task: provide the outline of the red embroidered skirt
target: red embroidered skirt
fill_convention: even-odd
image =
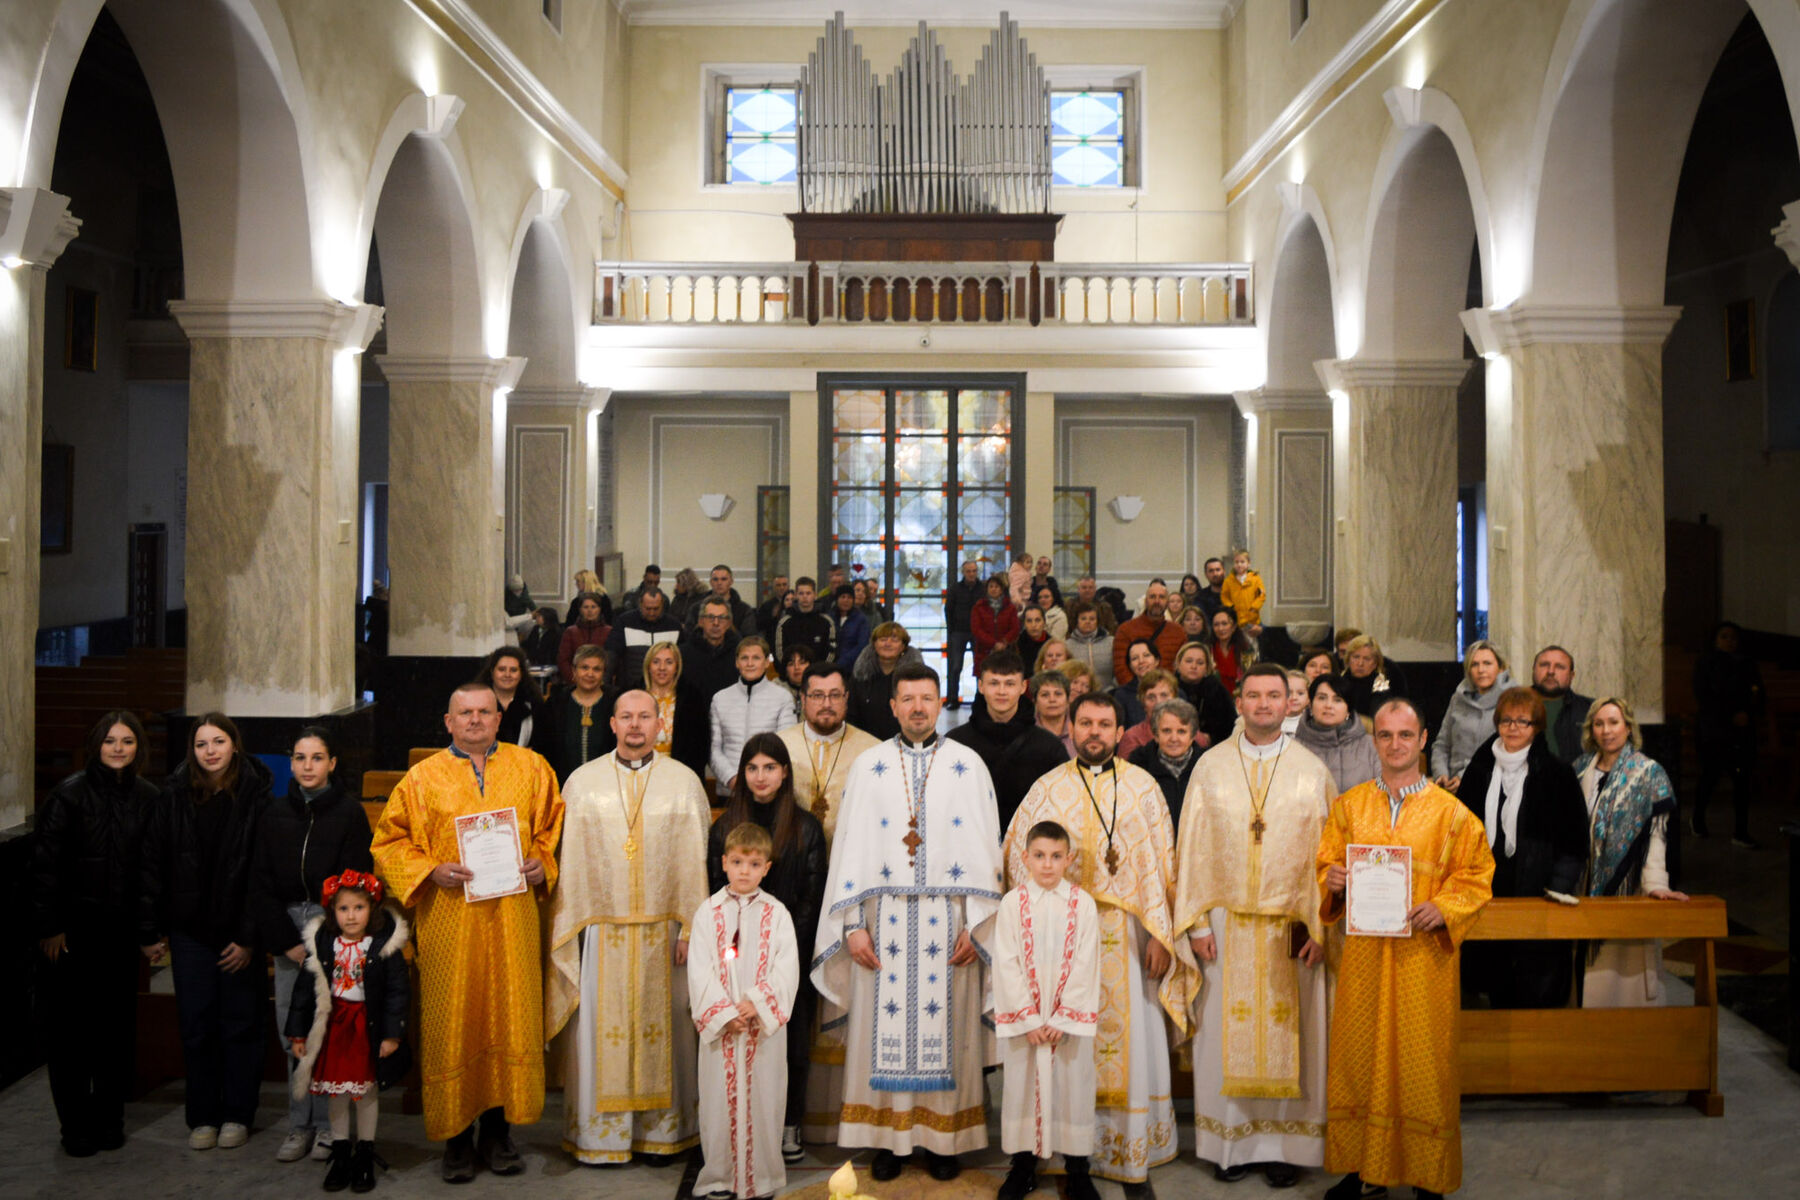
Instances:
[[[323,1045],[313,1066],[310,1094],[363,1096],[373,1087],[374,1072],[366,1009],[364,1002],[333,998]]]

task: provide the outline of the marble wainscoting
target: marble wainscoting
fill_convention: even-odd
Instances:
[[[0,268],[0,832],[20,825],[30,815],[33,804],[35,735],[34,653],[39,617],[43,361],[47,273],[81,225],[67,211],[68,198],[36,188],[0,188],[0,241],[18,264]]]
[[[381,357],[379,364],[390,385],[390,444],[389,491],[390,651],[398,656],[482,656],[502,643],[504,502],[501,496],[504,423],[496,427],[496,391],[510,387],[525,363],[523,359]]]
[[[380,309],[329,302],[216,303],[188,301],[170,305],[190,339],[186,581],[188,616],[188,710],[303,717],[351,704],[354,678],[359,355],[377,326]]]
[[[1357,627],[1374,635],[1388,657],[1404,660],[1456,659],[1455,631],[1457,462],[1457,387],[1472,364],[1461,360],[1394,362],[1342,360],[1319,365],[1328,388],[1345,394],[1348,411],[1346,442],[1339,457],[1343,485],[1336,499],[1335,596],[1336,625]]]
[[[515,389],[507,398],[507,446],[505,470],[506,571],[522,573],[533,596],[542,604],[563,605],[573,598],[573,572],[593,565],[600,468],[599,419],[611,394],[605,389],[571,386]]]
[[[1264,625],[1330,625],[1333,619],[1332,549],[1334,516],[1331,402],[1322,390],[1302,391],[1266,388],[1234,394],[1240,411],[1254,419],[1247,457],[1248,545],[1270,591],[1263,615]]]
[[[1620,694],[1631,699],[1642,722],[1663,720],[1663,602],[1665,586],[1662,348],[1679,308],[1474,310],[1463,318],[1478,349],[1489,356],[1487,439],[1490,537],[1490,632],[1519,661],[1551,642],[1568,647],[1577,664],[1576,686],[1587,695]]]

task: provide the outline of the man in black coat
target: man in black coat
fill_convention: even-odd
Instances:
[[[642,686],[644,658],[653,644],[664,641],[677,642],[681,632],[679,624],[666,613],[666,598],[661,591],[653,589],[638,593],[636,609],[620,612],[605,645],[609,666],[613,673],[611,690],[615,695]]]
[[[817,604],[816,582],[807,576],[796,580],[794,592],[795,607],[781,618],[774,632],[775,660],[786,663],[788,652],[796,645],[804,646],[812,653],[814,662],[823,662],[834,658],[836,653],[836,630],[828,614]]]
[[[946,589],[944,610],[948,632],[947,649],[948,658],[947,707],[954,709],[961,707],[959,692],[965,654],[972,650],[972,618],[974,607],[983,597],[984,584],[980,577],[978,564],[972,560],[962,563],[961,577]]]
[[[691,682],[702,692],[709,704],[714,694],[739,680],[735,659],[741,634],[733,629],[729,601],[715,594],[708,597],[698,608],[697,628],[688,630],[682,637],[683,679]]]
[[[995,788],[1001,828],[1005,829],[1028,790],[1040,777],[1068,761],[1068,754],[1060,739],[1038,725],[1030,707],[1022,704],[1026,682],[1023,662],[1015,651],[1005,648],[994,651],[984,660],[978,684],[978,694],[968,722],[951,731],[947,737],[971,748],[987,766]]]
[[[1544,701],[1547,723],[1542,734],[1552,754],[1561,762],[1572,765],[1582,752],[1581,731],[1593,698],[1572,691],[1574,668],[1572,655],[1561,646],[1551,645],[1539,651],[1533,662],[1533,688]]]
[[[735,589],[733,573],[729,567],[719,563],[712,568],[709,578],[710,591],[705,600],[717,598],[726,604],[730,628],[740,635],[746,635],[754,630],[755,612],[742,599]],[[690,607],[685,624],[690,632],[698,630],[704,602]]]

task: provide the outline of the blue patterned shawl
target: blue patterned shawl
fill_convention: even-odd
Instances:
[[[1591,823],[1592,866],[1588,889],[1590,896],[1617,895],[1626,880],[1641,867],[1647,853],[1652,818],[1676,812],[1676,800],[1668,777],[1662,766],[1634,747],[1626,745],[1598,792]],[[1597,756],[1586,752],[1573,765],[1579,778]]]

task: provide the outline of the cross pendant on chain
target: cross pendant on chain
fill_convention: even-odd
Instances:
[[[1117,874],[1119,867],[1119,858],[1117,849],[1109,842],[1105,855],[1108,874]]]
[[[909,819],[909,832],[901,840],[908,850],[910,866],[916,861],[916,851],[923,841],[917,831],[917,820],[916,816]]]
[[[1259,813],[1255,815],[1250,827],[1253,834],[1255,843],[1260,845],[1263,840],[1263,834],[1267,827],[1263,819],[1262,815]]]

